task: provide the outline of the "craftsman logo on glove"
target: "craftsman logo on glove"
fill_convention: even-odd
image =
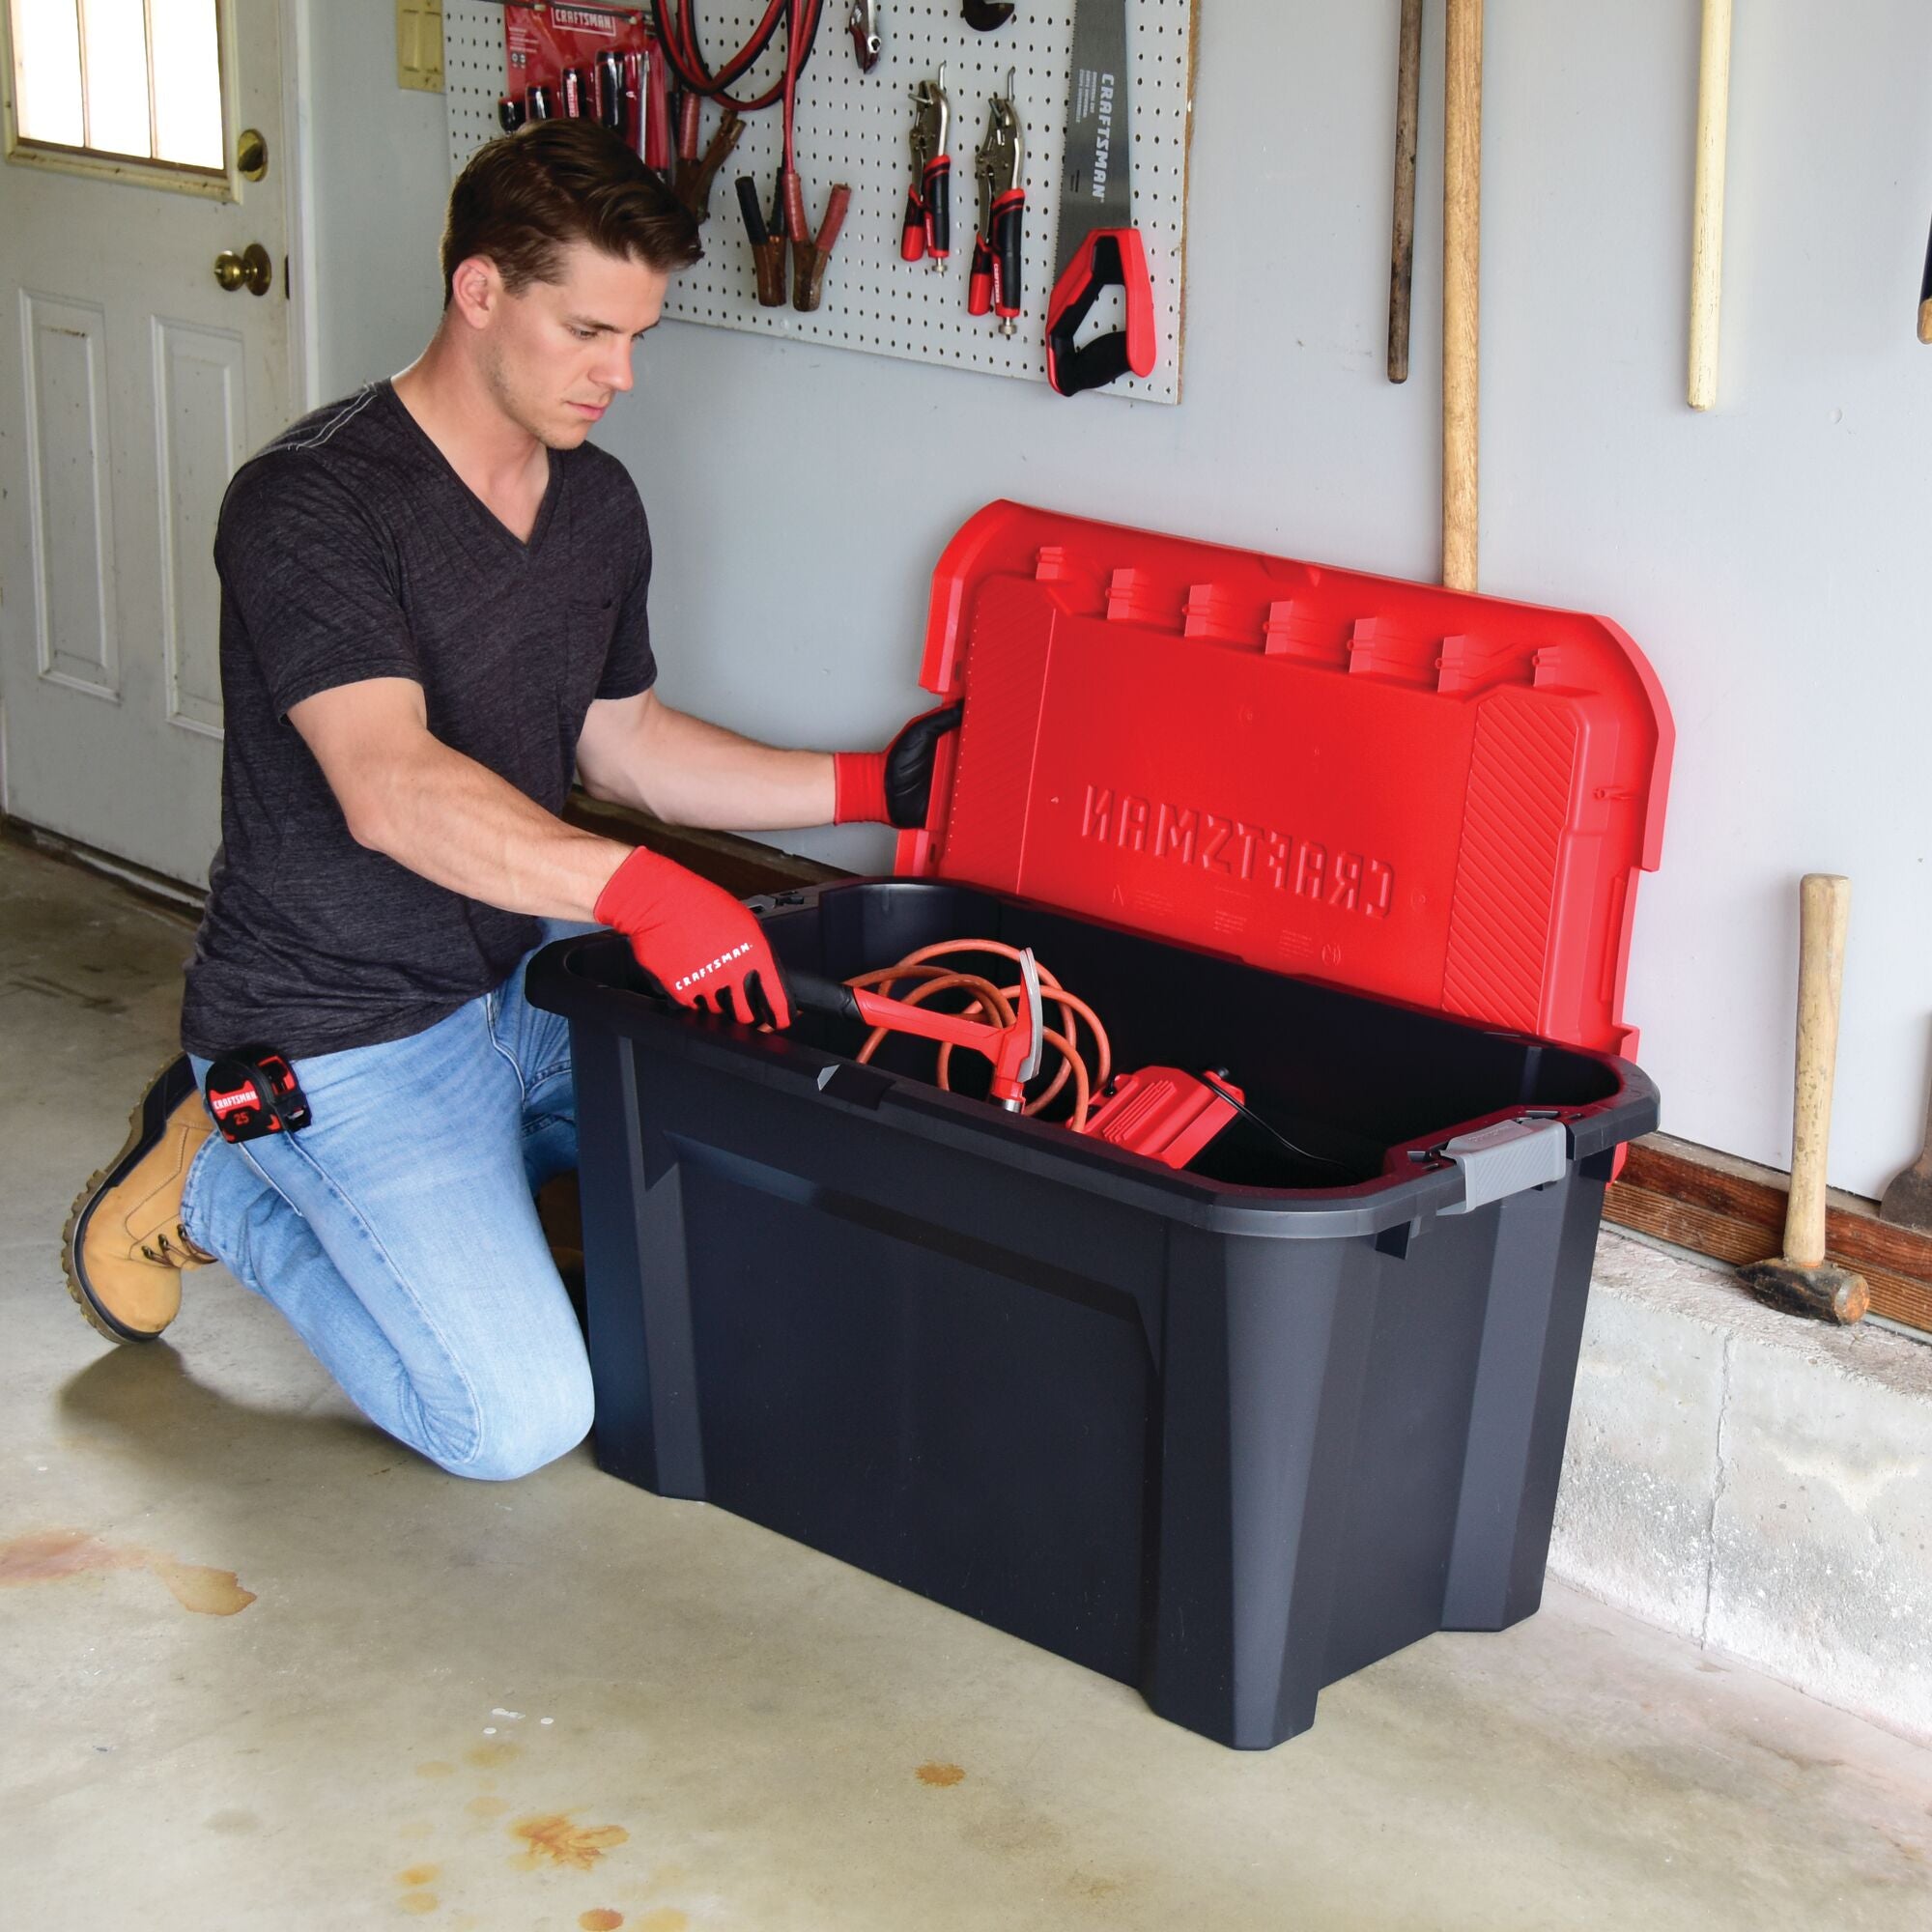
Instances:
[[[753,951],[751,943],[745,943],[719,956],[697,970],[674,980],[671,990],[676,994],[705,980],[717,971]]]
[[[791,1022],[780,968],[753,913],[719,886],[640,846],[618,866],[597,899],[593,916],[629,937],[639,965],[681,1007],[705,1008],[715,1001],[719,1015],[781,1030]]]

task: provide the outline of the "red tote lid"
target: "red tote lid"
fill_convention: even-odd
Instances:
[[[1636,874],[1657,867],[1674,727],[1654,672],[1630,637],[1608,620],[1136,531],[997,501],[976,515],[951,543],[935,574],[922,682],[941,698],[965,697],[961,730],[943,744],[927,828],[900,834],[895,869],[904,876],[942,876],[1329,982],[1633,1058],[1636,1037],[1620,1017]]]

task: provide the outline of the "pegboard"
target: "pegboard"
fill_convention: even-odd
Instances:
[[[1043,323],[1057,258],[1057,201],[1074,14],[1072,0],[1021,0],[1008,25],[986,34],[966,25],[957,0],[878,0],[882,58],[869,75],[855,63],[840,0],[826,0],[814,51],[799,91],[794,148],[814,229],[835,181],[849,184],[853,199],[816,313],[757,306],[751,252],[731,185],[737,174],[751,174],[769,207],[782,138],[778,107],[753,115],[715,184],[701,262],[674,277],[664,313],[677,319],[1046,384]],[[1180,399],[1186,194],[1196,0],[1127,0],[1134,219],[1145,241],[1159,333],[1159,361],[1149,379],[1124,378],[1095,393],[1175,404]],[[973,167],[992,94],[1005,90],[1009,68],[1025,135],[1024,311],[1010,338],[965,308],[978,191]],[[911,173],[912,87],[944,59],[952,109],[952,255],[938,270],[899,258],[900,224]],[[497,134],[497,103],[504,88],[504,16],[498,0],[444,0],[445,77],[452,178],[477,147]],[[714,63],[742,43],[764,11],[727,2],[697,8],[699,41]],[[736,93],[755,96],[780,72],[782,36]],[[1119,326],[1119,296],[1111,293],[1095,311],[1100,327]],[[721,110],[706,102],[703,137],[708,141]]]

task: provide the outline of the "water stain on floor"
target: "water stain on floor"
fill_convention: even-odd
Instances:
[[[586,1911],[580,1915],[578,1922],[582,1932],[616,1932],[624,1923],[623,1914],[611,1909],[601,1908]]]
[[[480,1743],[465,1752],[465,1760],[473,1767],[484,1770],[497,1769],[521,1755],[521,1748],[517,1744],[501,1739]]]
[[[426,1887],[439,1877],[440,1868],[435,1864],[418,1864],[411,1867],[397,1874],[397,1883],[409,1889],[420,1889]]]
[[[526,1843],[526,1851],[512,1861],[522,1869],[533,1870],[549,1866],[572,1868],[588,1872],[608,1851],[628,1841],[629,1832],[620,1826],[580,1827],[566,1814],[546,1814],[523,1818],[509,1828],[510,1834]]]
[[[23,1535],[0,1545],[0,1586],[51,1581],[86,1573],[144,1569],[160,1580],[183,1607],[200,1614],[226,1616],[237,1614],[258,1600],[254,1594],[240,1585],[236,1573],[183,1562],[171,1556],[135,1547],[109,1544],[86,1532],[61,1529]]]
[[[954,1764],[940,1762],[927,1762],[918,1767],[915,1774],[922,1782],[933,1787],[947,1787],[955,1785],[964,1779],[966,1773],[962,1768]]]

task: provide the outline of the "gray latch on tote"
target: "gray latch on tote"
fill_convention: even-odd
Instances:
[[[1463,1175],[1465,1193],[1462,1205],[1439,1209],[1442,1214],[1465,1213],[1517,1193],[1566,1178],[1569,1160],[1567,1130],[1559,1121],[1512,1119],[1447,1141],[1440,1151],[1458,1164]]]

